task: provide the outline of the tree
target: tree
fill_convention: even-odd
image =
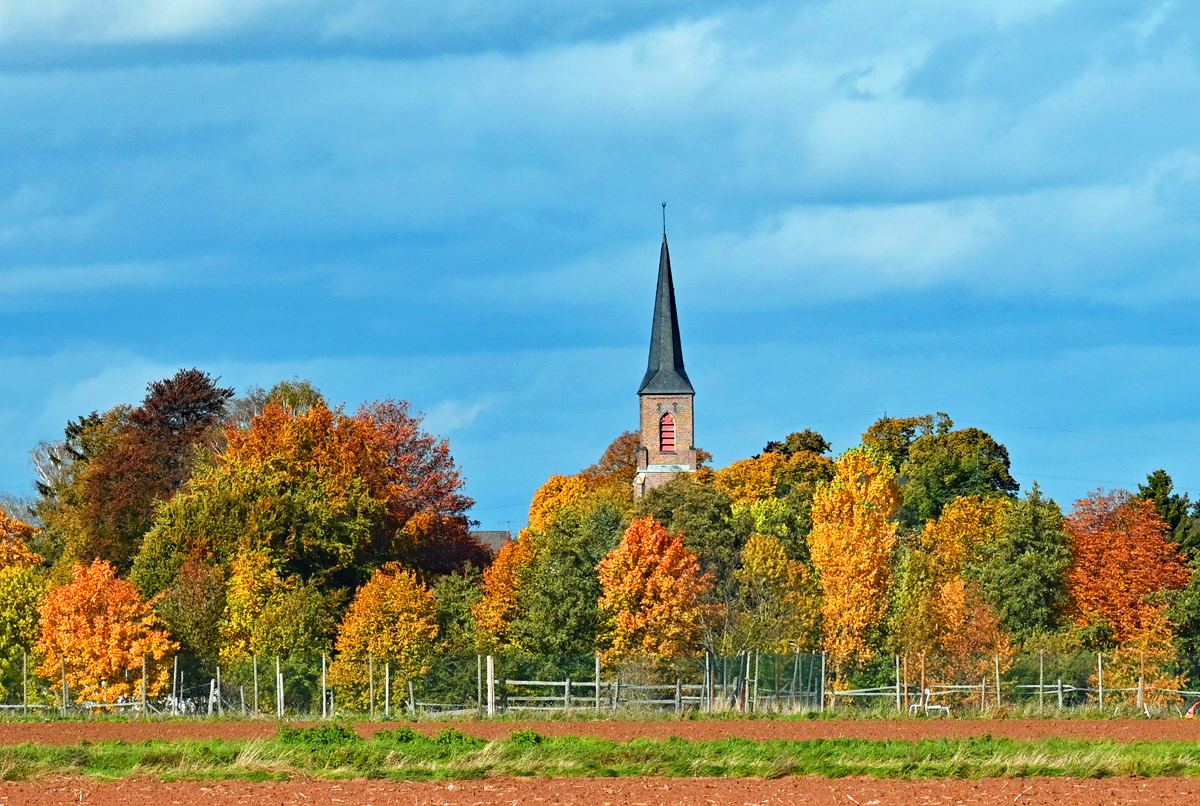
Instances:
[[[802,650],[809,651],[819,643],[820,590],[815,574],[804,564],[789,557],[782,543],[776,536],[753,535],[742,550],[741,567],[736,573],[741,585],[741,598],[730,618],[736,625],[730,632],[734,638],[733,645],[725,649],[740,652],[750,649],[782,653]]]
[[[219,627],[221,636],[220,657],[223,663],[253,655],[286,657],[293,653],[318,653],[327,649],[334,624],[331,605],[335,604],[315,586],[295,576],[285,577],[266,550],[249,549],[239,553],[231,562],[225,596],[226,606]]]
[[[513,645],[510,624],[519,611],[519,592],[525,576],[525,570],[533,559],[536,551],[530,530],[521,530],[517,540],[508,542],[498,551],[494,561],[483,573],[483,599],[471,609],[475,620],[479,643],[485,650]]]
[[[39,612],[47,592],[47,580],[43,570],[29,565],[12,564],[0,567],[0,697],[13,688],[20,685],[23,657],[35,650],[40,628]]]
[[[1004,513],[995,544],[969,561],[968,575],[978,583],[981,597],[993,608],[1005,629],[1020,640],[1025,640],[1037,633],[1049,632],[1059,627],[1059,617],[1066,603],[1066,571],[1071,559],[1070,541],[1064,529],[1062,512],[1053,500],[1044,498],[1036,482],[1024,499],[1011,502]]]
[[[64,675],[76,699],[96,703],[113,703],[138,695],[143,661],[148,665],[147,696],[157,696],[170,686],[170,670],[164,659],[179,647],[162,628],[159,619],[131,582],[117,577],[115,568],[107,561],[97,560],[89,565],[75,565],[71,583],[50,592],[40,610],[41,629],[37,648],[43,660],[37,673],[51,682],[51,689],[60,692]]]
[[[862,437],[863,446],[872,449],[880,459],[892,467],[893,471],[899,473],[901,467],[908,458],[911,445],[919,436],[948,434],[953,427],[953,422],[947,414],[940,412],[934,415],[900,418],[884,416],[874,423]]]
[[[1188,574],[1177,548],[1169,539],[1167,523],[1156,513],[1154,502],[1131,497],[1124,490],[1107,493],[1098,491],[1076,502],[1074,510],[1064,520],[1064,526],[1070,538],[1073,556],[1065,578],[1076,623],[1103,622],[1110,625],[1119,644],[1131,640],[1146,629],[1157,611],[1150,597],[1165,590],[1176,590],[1188,584]]]
[[[173,637],[179,641],[182,649],[206,660],[215,661],[219,654],[222,642],[220,627],[226,604],[226,581],[223,570],[218,566],[192,558],[184,563],[173,584],[159,599],[155,609]]]
[[[7,511],[0,509],[0,568],[12,566],[21,567],[31,567],[41,564],[42,558],[31,549],[30,545],[39,532],[35,527],[9,516]]]
[[[896,526],[891,520],[897,508],[898,496],[893,468],[871,449],[859,447],[846,452],[836,460],[834,479],[818,488],[813,505],[813,530],[809,539],[813,563],[819,575],[823,594],[822,605],[824,644],[838,667],[855,657],[868,658],[874,653],[868,641],[870,631],[881,623],[887,611],[892,582],[891,556],[896,543]]]
[[[908,479],[902,490],[902,513],[905,524],[916,527],[928,519],[938,517],[944,506],[957,497],[975,495],[998,495],[1009,496],[1019,488],[1009,473],[1010,460],[1006,449],[985,432],[978,429],[969,428],[964,430],[927,434],[913,441],[899,473]]]
[[[637,656],[664,659],[695,653],[701,632],[701,598],[711,584],[709,576],[701,572],[698,558],[686,549],[680,537],[670,535],[662,525],[649,516],[633,520],[619,546],[601,561],[597,568],[603,593],[599,605],[609,657],[616,658]]]
[[[81,540],[74,553],[77,560],[106,559],[122,571],[128,570],[146,532],[151,528],[157,503],[169,500],[190,478],[195,458],[195,447],[207,438],[212,438],[223,416],[225,404],[234,390],[218,388],[214,379],[198,369],[181,370],[172,378],[150,384],[142,405],[132,411],[117,432],[115,444],[92,457],[81,474]]]
[[[443,576],[434,583],[432,589],[438,605],[438,624],[439,638],[445,651],[449,654],[474,654],[477,647],[476,626],[473,609],[483,598],[481,571],[469,566],[462,571]]]
[[[779,453],[787,456],[791,456],[802,452],[815,454],[820,456],[830,452],[831,444],[819,433],[811,429],[807,429],[802,432],[794,432],[790,434],[782,441],[769,441],[764,449],[763,453]]]
[[[584,469],[579,475],[590,488],[596,489],[610,487],[617,487],[627,493],[631,501],[633,480],[637,472],[637,452],[640,446],[640,435],[634,431],[626,431],[619,435],[605,450],[598,462]]]
[[[403,691],[408,682],[426,673],[438,639],[438,608],[435,595],[419,582],[415,574],[394,563],[376,571],[369,581],[358,590],[338,629],[337,656],[330,668],[330,679],[338,688],[340,700],[352,707],[365,708],[368,704],[370,665],[372,661],[380,670],[384,663],[390,663],[391,685]]]

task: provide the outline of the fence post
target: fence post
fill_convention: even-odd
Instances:
[[[373,653],[369,652],[368,656],[369,674],[369,719],[374,720],[375,713],[374,710],[374,682],[373,659]]]
[[[27,716],[28,710],[27,674],[27,652],[23,652],[22,671],[23,710],[23,714]]]
[[[211,717],[213,713],[213,704],[216,679],[210,679],[210,686],[207,707],[207,716]]]
[[[601,710],[601,661],[599,653],[595,653],[595,663],[594,682],[595,686],[594,693],[594,704],[596,713],[599,714]]]
[[[615,679],[613,689],[613,710],[615,712],[619,705],[620,699],[620,678],[618,673]]]
[[[1061,677],[1058,680],[1057,692],[1058,696],[1058,707],[1060,711],[1063,708],[1064,704],[1064,694],[1063,685]]]
[[[571,705],[571,680],[568,675],[565,680],[564,691],[564,710],[569,712]]]
[[[1140,655],[1139,675],[1137,699],[1137,706],[1140,711],[1144,708],[1144,651]]]
[[[487,717],[494,717],[496,712],[495,705],[495,685],[494,658],[490,653],[486,658],[487,707]]]
[[[758,707],[759,684],[761,652],[757,648],[754,652],[755,661],[754,666],[753,690],[752,711],[757,713]]]
[[[246,716],[246,706],[245,689],[244,685],[240,685],[239,688],[241,717],[244,719]]]
[[[483,698],[483,663],[481,654],[477,654],[477,708],[481,713],[484,707]]]
[[[173,706],[172,705],[173,714],[177,716],[179,712],[179,688],[178,665],[178,655],[176,654],[173,658],[172,692]]]
[[[981,678],[981,699],[980,703],[981,713],[986,712],[986,682],[987,680],[986,675]]]
[[[69,709],[70,700],[69,695],[69,688],[66,675],[65,666],[65,657],[60,658],[62,674],[62,688],[63,694],[62,698],[63,708],[63,715],[65,716]]]
[[[1102,711],[1104,707],[1103,667],[1102,653],[1097,653],[1098,677],[1098,699],[1099,707]]]
[[[259,680],[257,660],[257,655],[252,653],[253,677],[253,708],[254,714],[257,718],[260,712],[259,707]]]
[[[675,712],[678,716],[682,711],[682,689],[681,678],[677,677],[676,679],[675,692]]]
[[[218,716],[223,716],[223,706],[221,680],[221,667],[219,662],[216,667],[216,701]]]
[[[326,719],[328,715],[327,700],[327,657],[325,652],[322,652],[321,664],[321,713],[322,719]]]
[[[278,719],[282,719],[284,714],[284,703],[281,666],[280,663],[280,658],[277,654],[275,657],[276,683],[276,710]]]
[[[409,700],[410,710],[415,714],[417,710],[417,702],[415,698],[415,693],[413,680],[409,678],[408,685]]]
[[[148,715],[147,690],[147,662],[145,654],[143,654],[142,661],[141,701],[143,717]]]
[[[1039,714],[1044,710],[1044,650],[1039,650]]]
[[[995,656],[995,672],[996,694],[996,702],[997,708],[1000,708],[1002,704],[1001,697],[1001,684],[1000,661],[1000,656],[997,652]]]
[[[820,679],[820,686],[819,688],[820,702],[819,712],[824,713],[825,709],[825,688],[826,666],[826,654],[823,650],[821,654]]]
[[[385,664],[385,718],[390,718],[390,659]]]
[[[896,708],[898,712],[902,711],[901,696],[900,660],[900,655],[895,655],[895,700]]]

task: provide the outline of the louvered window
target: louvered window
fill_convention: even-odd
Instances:
[[[675,452],[675,422],[671,413],[667,411],[660,420],[660,450],[663,452]]]

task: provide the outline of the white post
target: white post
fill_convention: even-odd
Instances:
[[[178,666],[178,655],[175,654],[173,664],[172,689],[172,694],[173,704],[172,708],[174,716],[179,714],[179,689]]]
[[[495,679],[494,660],[493,656],[489,654],[486,659],[487,708],[487,716],[494,717],[496,713],[495,692]]]
[[[257,654],[252,654],[253,676],[253,710],[256,717],[259,715],[259,680],[257,660]]]
[[[1039,650],[1039,713],[1044,710],[1044,650]]]
[[[373,653],[369,653],[368,657],[369,673],[369,717],[372,721],[374,718],[374,682],[373,659]]]
[[[327,693],[326,666],[327,660],[326,655],[323,651],[322,656],[321,679],[321,699],[322,719],[327,718]]]
[[[897,712],[902,711],[901,692],[900,665],[900,655],[895,655],[895,696]]]
[[[601,661],[599,653],[596,653],[594,661],[594,682],[595,686],[594,693],[594,703],[595,711],[599,714],[601,710]]]
[[[141,701],[143,717],[148,714],[147,693],[147,663],[145,654],[143,654],[142,661]]]
[[[1102,653],[1097,653],[1098,677],[1098,701],[1099,707],[1102,711],[1104,707],[1103,665]]]
[[[483,694],[483,659],[481,654],[477,654],[477,708],[481,713],[484,707]]]
[[[1001,684],[1000,661],[1000,657],[998,653],[995,656],[995,672],[996,694],[996,704],[998,708],[1002,706],[1001,697]]]
[[[390,718],[390,661],[385,661],[385,718]]]
[[[27,652],[23,652],[22,673],[23,707],[23,714],[27,714],[28,704],[27,679]]]
[[[826,655],[825,651],[822,651],[821,656],[820,679],[820,688],[819,692],[820,698],[820,702],[819,711],[823,713],[825,710],[825,688],[826,666]]]
[[[221,667],[219,662],[216,667],[216,703],[218,715],[223,717],[223,706],[221,690]]]
[[[276,681],[276,704],[277,718],[282,720],[284,713],[284,703],[282,677],[280,658],[277,654],[275,657]]]

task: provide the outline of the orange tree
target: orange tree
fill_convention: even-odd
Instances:
[[[824,644],[837,667],[855,657],[868,657],[874,652],[868,641],[869,632],[886,616],[892,583],[891,556],[896,543],[896,525],[890,520],[897,510],[898,496],[894,470],[870,449],[860,447],[848,451],[836,460],[833,480],[818,487],[813,504],[813,529],[809,539],[813,564],[819,574],[823,593],[822,606]]]
[[[1188,583],[1188,573],[1177,547],[1169,538],[1167,525],[1155,510],[1154,502],[1130,497],[1124,490],[1110,493],[1096,492],[1076,502],[1074,510],[1064,520],[1064,527],[1071,540],[1072,559],[1066,575],[1068,595],[1076,622],[1080,625],[1102,621],[1111,628],[1118,644],[1134,639],[1155,622],[1158,615],[1157,608],[1148,599],[1158,592],[1183,588]]]
[[[73,582],[50,592],[40,610],[41,631],[37,646],[43,660],[37,672],[51,683],[51,689],[60,692],[64,675],[76,699],[98,703],[111,703],[137,696],[139,692],[143,659],[148,665],[148,696],[157,696],[170,686],[170,668],[163,660],[179,647],[161,627],[157,617],[132,582],[117,577],[113,566],[106,561],[96,560],[90,565],[76,565],[73,570]]]
[[[661,659],[695,653],[702,630],[701,598],[711,587],[711,576],[701,573],[698,558],[686,549],[680,537],[671,535],[651,516],[632,521],[619,545],[597,565],[602,592],[599,607],[603,627],[602,639],[609,647],[607,655],[613,658],[642,656]]]
[[[330,669],[330,679],[339,689],[339,699],[351,707],[365,708],[368,704],[371,663],[376,667],[376,691],[381,691],[385,680],[384,663],[390,664],[390,683],[403,692],[408,682],[428,671],[428,662],[437,645],[438,631],[438,610],[435,595],[419,582],[415,574],[393,563],[375,572],[368,582],[360,588],[340,624],[337,641],[337,656]]]
[[[494,561],[483,573],[483,598],[472,608],[479,644],[486,649],[495,649],[513,645],[510,626],[518,612],[520,592],[526,573],[536,554],[533,538],[529,530],[525,529],[520,532],[517,540],[506,543],[498,552]]]
[[[0,568],[12,566],[23,567],[32,567],[41,563],[42,558],[30,549],[29,544],[39,532],[36,528],[9,516],[5,509],[0,509]]]

